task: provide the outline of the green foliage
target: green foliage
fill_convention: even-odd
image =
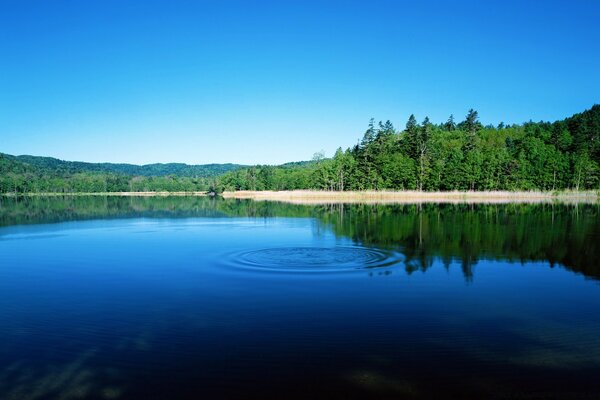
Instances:
[[[37,167],[60,174],[88,173],[92,172],[99,173],[128,175],[139,176],[171,176],[203,178],[215,177],[224,173],[244,167],[245,166],[234,164],[217,164],[191,165],[180,163],[154,164],[140,165],[105,163],[92,163],[72,161],[65,161],[49,157],[42,157],[26,155],[18,156],[3,154],[4,158]]]
[[[224,174],[218,179],[222,188],[228,190],[281,190],[304,189],[339,190],[479,190],[528,190],[597,189],[600,183],[600,104],[589,110],[553,124],[544,122],[515,125],[481,126],[477,111],[470,109],[463,122],[456,124],[452,115],[445,124],[433,125],[427,117],[420,125],[412,114],[403,131],[395,131],[390,122],[376,124],[372,118],[359,144],[347,150],[339,149],[331,160],[320,158],[312,163],[288,167],[257,166]],[[269,170],[269,179],[262,179],[261,171]]]
[[[0,193],[85,193],[158,191],[181,192],[205,191],[209,189],[210,178],[197,178],[181,176],[135,176],[120,174],[89,171],[72,172],[59,169],[45,168],[17,161],[15,157],[0,154]]]
[[[554,123],[543,122],[514,125],[483,126],[478,120],[478,112],[470,109],[463,122],[456,124],[452,116],[443,124],[432,124],[427,117],[420,125],[412,114],[403,131],[397,131],[390,121],[376,123],[372,118],[361,141],[353,147],[345,150],[340,149],[329,159],[318,152],[312,161],[292,163],[277,166],[259,165],[247,167],[232,164],[193,166],[182,164],[155,164],[143,166],[124,164],[98,164],[69,162],[43,157],[0,155],[0,193],[52,192],[185,191],[208,191],[219,193],[224,190],[285,190],[306,189],[329,190],[529,190],[598,189],[600,185],[600,105],[594,105],[591,109]]]

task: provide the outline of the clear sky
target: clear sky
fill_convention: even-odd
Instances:
[[[354,145],[366,128],[369,118],[388,119],[402,128],[411,112],[420,120],[427,115],[435,122],[445,121],[451,112],[460,120],[471,106],[479,111],[482,123],[538,121],[560,119],[600,103],[600,1],[450,1],[444,2],[360,1],[111,1],[58,1],[0,0],[0,152],[51,156],[71,160],[143,163],[160,162],[209,163],[213,162],[272,163],[310,159],[319,149],[331,156],[337,147]]]

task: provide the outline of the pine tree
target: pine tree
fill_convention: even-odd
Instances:
[[[453,114],[451,114],[448,119],[446,123],[444,125],[444,129],[447,131],[453,131],[456,129],[456,125],[455,123]]]
[[[361,147],[365,148],[369,146],[375,139],[376,131],[375,126],[375,122],[374,118],[371,118],[369,122],[368,128],[365,132],[363,136],[363,138],[361,142]]]
[[[464,121],[459,124],[459,128],[465,132],[467,136],[467,140],[465,146],[465,150],[469,151],[474,150],[477,133],[481,128],[481,124],[478,120],[478,112],[473,109],[470,109]]]
[[[407,122],[405,130],[410,134],[414,134],[416,132],[417,128],[417,121],[414,115],[415,114],[411,114]]]

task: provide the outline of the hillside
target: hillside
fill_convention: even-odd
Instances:
[[[111,173],[138,176],[162,176],[175,175],[181,177],[187,177],[206,178],[215,176],[244,167],[243,165],[231,164],[232,163],[222,164],[189,165],[182,163],[169,163],[163,164],[159,163],[153,164],[141,165],[114,163],[93,163],[74,161],[64,161],[56,158],[48,157],[25,155],[16,156],[0,153],[4,158],[37,167],[55,172],[61,174],[70,174],[86,172],[94,172]]]
[[[154,164],[141,166],[126,164],[72,162],[59,160],[51,157],[15,156],[0,153],[0,193],[28,193],[117,192],[131,191],[136,192],[148,191],[191,192],[205,191],[209,190],[212,179],[216,176],[225,172],[234,170],[243,166],[231,164],[190,165],[182,164]]]

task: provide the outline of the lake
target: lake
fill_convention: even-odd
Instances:
[[[547,204],[466,205],[329,205],[309,206],[200,197],[37,197],[0,199],[0,399],[225,399],[482,398],[511,399],[600,398],[600,206]]]

